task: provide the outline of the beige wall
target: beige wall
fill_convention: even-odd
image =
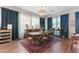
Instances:
[[[70,39],[73,34],[74,32],[75,34],[75,12],[71,12],[73,13],[69,13],[69,37]]]

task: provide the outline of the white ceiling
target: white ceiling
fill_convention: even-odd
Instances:
[[[45,8],[42,8],[46,11],[46,15],[56,14],[62,12],[62,11],[71,10],[79,8],[78,6],[42,6]],[[40,11],[40,6],[19,6],[17,7],[27,11],[37,14],[38,14],[39,9]]]

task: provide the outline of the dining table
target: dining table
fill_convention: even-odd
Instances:
[[[39,44],[37,45],[44,44],[41,42],[45,42],[46,41],[42,38],[47,37],[48,39],[48,33],[50,32],[45,32],[39,31],[41,32],[30,32],[28,33],[28,37],[31,37],[32,38],[31,42],[33,43],[31,44]]]
[[[73,34],[75,35],[71,36],[72,40],[72,43],[74,39],[78,39],[79,41],[79,34]]]
[[[40,32],[29,32],[28,35],[35,36],[42,35],[44,33]]]
[[[50,33],[46,32],[29,32],[28,35],[31,36],[37,37],[38,36],[48,35]]]

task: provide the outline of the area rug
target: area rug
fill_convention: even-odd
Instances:
[[[44,44],[40,46],[33,45],[29,45],[25,43],[23,42],[25,41],[20,41],[21,45],[30,53],[41,53],[46,50],[50,47],[57,42],[61,40],[59,37],[50,37],[49,40],[50,41],[46,44]]]

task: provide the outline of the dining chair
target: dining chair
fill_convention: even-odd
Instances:
[[[71,38],[71,50],[72,52],[73,48],[77,48],[78,50],[79,42],[79,35],[74,34]]]
[[[43,41],[44,39],[44,43],[45,45],[48,41],[48,33],[46,32],[47,33],[44,32],[42,36]]]
[[[33,37],[28,35],[27,34],[27,39],[26,37],[28,44],[32,44]]]

